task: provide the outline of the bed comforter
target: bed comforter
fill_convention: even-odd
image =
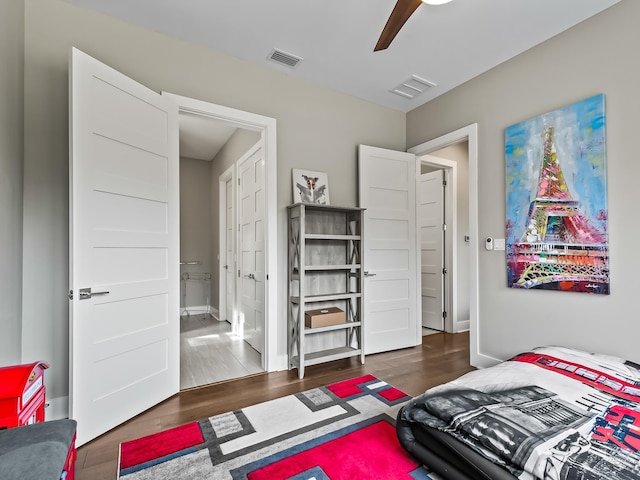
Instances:
[[[405,422],[424,425],[450,434],[493,462],[502,466],[518,478],[554,480],[575,479],[640,480],[640,366],[620,358],[559,347],[542,347],[519,355],[497,366],[469,373],[452,382],[431,389],[407,404],[399,414]]]

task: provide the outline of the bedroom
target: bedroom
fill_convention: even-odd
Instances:
[[[635,135],[637,91],[640,69],[633,62],[639,34],[634,24],[640,13],[639,3],[625,0],[599,15],[405,115],[276,74],[265,72],[210,50],[192,47],[56,0],[25,1],[26,9],[3,6],[3,19],[15,33],[11,42],[3,42],[2,60],[14,68],[5,70],[9,110],[3,110],[3,122],[15,130],[3,129],[3,178],[6,163],[10,185],[21,185],[24,155],[24,192],[17,187],[1,208],[8,240],[2,242],[4,274],[2,360],[3,365],[45,356],[54,365],[49,372],[50,398],[64,400],[67,394],[67,267],[66,78],[68,49],[73,43],[156,90],[187,91],[189,95],[275,117],[278,121],[280,168],[287,172],[304,156],[309,165],[325,165],[331,179],[333,203],[357,204],[351,187],[356,184],[355,147],[359,142],[403,150],[471,123],[479,123],[479,236],[498,236],[504,229],[504,196],[502,186],[504,171],[503,135],[505,126],[597,93],[605,93],[607,101],[612,292],[610,296],[559,295],[552,292],[519,292],[505,288],[504,258],[494,252],[479,252],[480,287],[476,350],[481,360],[502,359],[534,345],[554,343],[634,357],[638,330],[634,318],[633,276],[640,260],[633,252],[638,229],[635,223],[635,203],[630,195],[640,174],[633,145]],[[240,89],[255,73],[269,79],[269,85],[248,93]],[[289,177],[283,176],[278,183],[280,207],[290,202]],[[603,342],[602,330],[626,332]],[[37,300],[22,297],[22,291],[37,291]],[[39,141],[22,143],[23,132],[26,139],[37,133]],[[169,54],[173,67],[169,68],[162,61]],[[24,60],[24,77],[19,73]]]

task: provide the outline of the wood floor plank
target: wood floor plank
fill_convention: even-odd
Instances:
[[[469,365],[469,333],[455,334],[442,333],[424,336],[422,346],[367,356],[365,365],[361,365],[356,357],[313,366],[305,369],[305,379],[299,380],[295,370],[267,374],[263,373],[236,380],[184,391],[79,448],[76,467],[76,480],[111,480],[116,479],[119,443],[197,420],[287,395],[365,374],[372,374],[413,396],[419,395],[427,389],[454,379],[474,369]]]

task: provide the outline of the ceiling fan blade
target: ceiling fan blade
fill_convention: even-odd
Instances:
[[[421,4],[423,0],[398,0],[387,22],[375,47],[373,52],[387,49],[390,44],[408,19]]]

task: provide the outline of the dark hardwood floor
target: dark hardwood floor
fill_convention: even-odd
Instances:
[[[306,368],[304,380],[298,379],[296,370],[256,375],[241,379],[185,391],[178,394],[120,426],[79,448],[76,466],[76,480],[112,480],[116,478],[119,443],[186,423],[272,399],[368,373],[374,375],[413,396],[419,395],[430,387],[444,383],[474,369],[469,365],[469,336],[467,332],[456,334],[439,333],[423,337],[422,346],[367,356],[365,365],[360,365],[358,359],[354,358],[327,363]]]

